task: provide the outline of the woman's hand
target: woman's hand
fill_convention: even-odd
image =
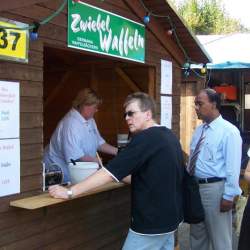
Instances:
[[[69,199],[67,191],[68,191],[68,189],[64,187],[57,185],[52,185],[54,186],[50,186],[48,190],[49,190],[49,193],[52,197],[57,198],[65,199]]]

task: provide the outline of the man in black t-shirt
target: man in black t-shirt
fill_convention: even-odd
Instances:
[[[50,187],[50,194],[54,197],[67,199],[112,181],[131,183],[132,198],[131,207],[131,227],[123,247],[124,250],[137,250],[141,249],[160,250],[170,250],[174,249],[174,233],[178,226],[183,221],[182,200],[182,180],[183,176],[182,157],[182,150],[179,142],[172,132],[165,127],[157,125],[155,121],[156,112],[155,103],[151,97],[147,94],[138,92],[128,96],[124,104],[125,112],[124,116],[132,135],[132,139],[125,149],[118,154],[106,167],[98,171],[92,176],[68,189],[58,186]]]

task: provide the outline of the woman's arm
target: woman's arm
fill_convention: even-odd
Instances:
[[[80,158],[76,160],[78,161],[89,162],[94,162],[99,163],[98,159],[96,158],[98,157],[94,157],[86,155]]]
[[[98,149],[99,151],[105,153],[113,155],[116,155],[118,151],[119,150],[115,147],[107,143],[103,143],[105,144],[100,145]]]

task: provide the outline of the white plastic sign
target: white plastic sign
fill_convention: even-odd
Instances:
[[[0,140],[0,197],[17,193],[20,193],[20,139],[11,139],[7,140]]]
[[[19,82],[0,81],[0,139],[20,138],[20,108],[19,87]]]

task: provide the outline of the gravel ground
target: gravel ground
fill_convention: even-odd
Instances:
[[[180,249],[181,250],[190,250],[189,239],[189,225],[185,223],[184,223],[179,227],[178,232],[178,238]],[[233,250],[237,250],[238,242],[238,238],[234,232],[233,233]]]

